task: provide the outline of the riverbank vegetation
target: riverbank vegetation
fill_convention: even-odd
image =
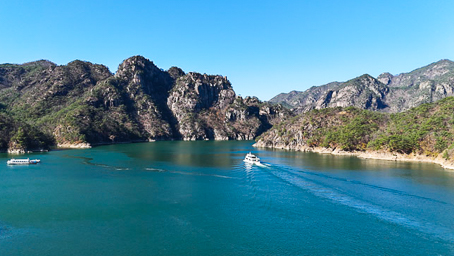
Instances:
[[[353,107],[341,108],[329,108],[311,111],[300,115],[276,125],[256,140],[262,144],[271,147],[276,146],[293,149],[301,147],[316,147],[337,148],[346,151],[382,150],[407,154],[413,153],[434,156],[442,154],[445,159],[450,159],[454,151],[454,97],[448,97],[434,103],[421,105],[405,112],[392,114],[369,111]]]

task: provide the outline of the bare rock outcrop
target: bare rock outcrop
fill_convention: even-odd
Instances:
[[[293,91],[289,93],[282,93],[271,99],[270,103],[279,103],[293,110],[297,113],[307,112],[313,109],[317,109],[340,106],[353,106],[365,109],[384,112],[401,112],[425,103],[429,103],[437,101],[446,97],[454,95],[454,62],[447,60],[442,60],[408,73],[404,73],[397,75],[393,75],[389,73],[383,73],[376,79],[368,75],[364,75],[342,83],[336,82],[330,83],[325,85],[312,87],[304,92]]]
[[[172,67],[166,71],[159,68],[151,61],[141,56],[134,56],[125,60],[120,64],[116,73],[112,74],[105,66],[77,60],[60,66],[48,61],[38,61],[20,65],[10,64],[0,65],[0,117],[6,117],[3,128],[6,132],[0,133],[0,151],[8,150],[22,152],[32,147],[52,146],[77,148],[100,144],[124,142],[166,140],[204,140],[208,139],[225,140],[235,139],[244,140],[251,140],[272,126],[275,120],[283,119],[288,111],[280,106],[272,106],[250,97],[246,98],[237,97],[227,77],[216,75],[209,75],[192,72],[186,73],[178,67]],[[19,145],[25,145],[22,149],[10,141],[22,124],[16,120],[22,120],[31,127],[27,128],[24,139]]]

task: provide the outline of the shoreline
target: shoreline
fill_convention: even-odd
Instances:
[[[214,139],[196,140],[174,139],[148,139],[144,140],[134,140],[126,141],[112,142],[90,143],[86,142],[82,143],[62,143],[52,146],[48,149],[38,149],[18,150],[14,150],[8,149],[0,150],[0,153],[3,153],[15,155],[21,155],[29,153],[46,152],[58,150],[75,149],[89,149],[94,147],[110,145],[124,144],[145,143],[150,143],[160,141],[182,141],[186,142],[201,141],[246,141],[244,140]]]
[[[362,159],[370,159],[392,161],[400,161],[415,162],[432,163],[437,164],[446,169],[454,172],[454,161],[445,160],[441,157],[442,153],[435,156],[431,156],[416,154],[404,154],[395,152],[367,150],[368,151],[344,151],[336,148],[334,149],[330,148],[302,146],[276,145],[269,146],[260,141],[253,144],[252,146],[258,148],[263,148],[278,149],[294,151],[319,153],[320,154],[329,154],[343,156],[355,156]],[[10,150],[0,151],[0,153],[4,153],[16,155],[19,155],[27,153],[42,152],[48,152],[54,150],[77,149],[88,149],[94,147],[105,145],[123,144],[138,143],[155,142],[155,140],[137,140],[133,141],[129,141],[109,143],[95,143],[97,144],[84,143],[70,144],[72,143],[57,144],[55,147],[48,150],[39,149],[35,150],[29,150],[25,152],[15,153],[17,152],[7,152]]]
[[[261,142],[257,142],[251,146],[261,148],[267,148],[288,150],[306,152],[312,152],[322,154],[328,154],[346,156],[355,156],[362,159],[371,159],[391,161],[421,162],[428,163],[432,163],[440,165],[446,170],[454,172],[454,162],[446,160],[441,157],[442,154],[438,154],[438,156],[434,157],[425,155],[413,154],[403,154],[395,152],[381,151],[367,150],[369,151],[345,151],[337,149],[318,147],[310,147],[304,146],[294,147],[279,145],[268,146]]]

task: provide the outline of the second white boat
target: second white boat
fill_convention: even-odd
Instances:
[[[34,159],[30,160],[29,158],[25,159],[13,159],[15,158],[8,160],[7,163],[9,165],[25,165],[41,163],[39,159]]]

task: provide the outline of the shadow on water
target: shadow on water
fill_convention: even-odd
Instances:
[[[235,179],[236,178],[224,175],[197,172],[183,171],[171,170],[160,168],[146,167],[144,168],[139,168],[139,170],[150,171],[148,172],[165,173],[180,174],[184,175],[201,176],[209,176],[214,177],[231,179]],[[95,163],[95,159],[91,157],[78,156],[70,155],[63,155],[63,157],[78,159],[82,160],[82,164],[83,164],[91,166],[99,167],[110,170],[119,171],[128,171],[133,169],[134,168],[127,167],[123,167],[115,166],[99,163]],[[192,158],[189,158],[188,161],[193,160]]]
[[[162,141],[158,142],[100,146],[90,149],[49,152],[48,160],[36,168],[0,172],[2,176],[0,218],[6,225],[0,224],[0,255],[16,250],[16,255],[47,255],[55,248],[81,255],[97,254],[102,255],[145,255],[151,252],[168,255],[208,255],[212,254],[235,255],[299,255],[303,252],[309,255],[386,255],[387,249],[391,248],[389,255],[405,255],[418,250],[423,254],[450,251],[454,240],[454,221],[450,215],[454,210],[454,180],[452,176],[435,165],[385,161],[363,160],[353,157],[337,156],[298,152],[265,150],[252,148],[253,142],[207,142]],[[251,150],[270,166],[248,166],[243,161],[245,154]],[[30,253],[20,252],[27,247]]]
[[[130,168],[128,167],[121,167],[113,166],[105,164],[98,163],[94,163],[94,158],[88,157],[79,156],[69,155],[63,155],[63,157],[71,158],[80,159],[82,160],[82,164],[84,164],[92,166],[100,167],[108,169],[117,170],[121,171],[122,170],[130,170]]]

